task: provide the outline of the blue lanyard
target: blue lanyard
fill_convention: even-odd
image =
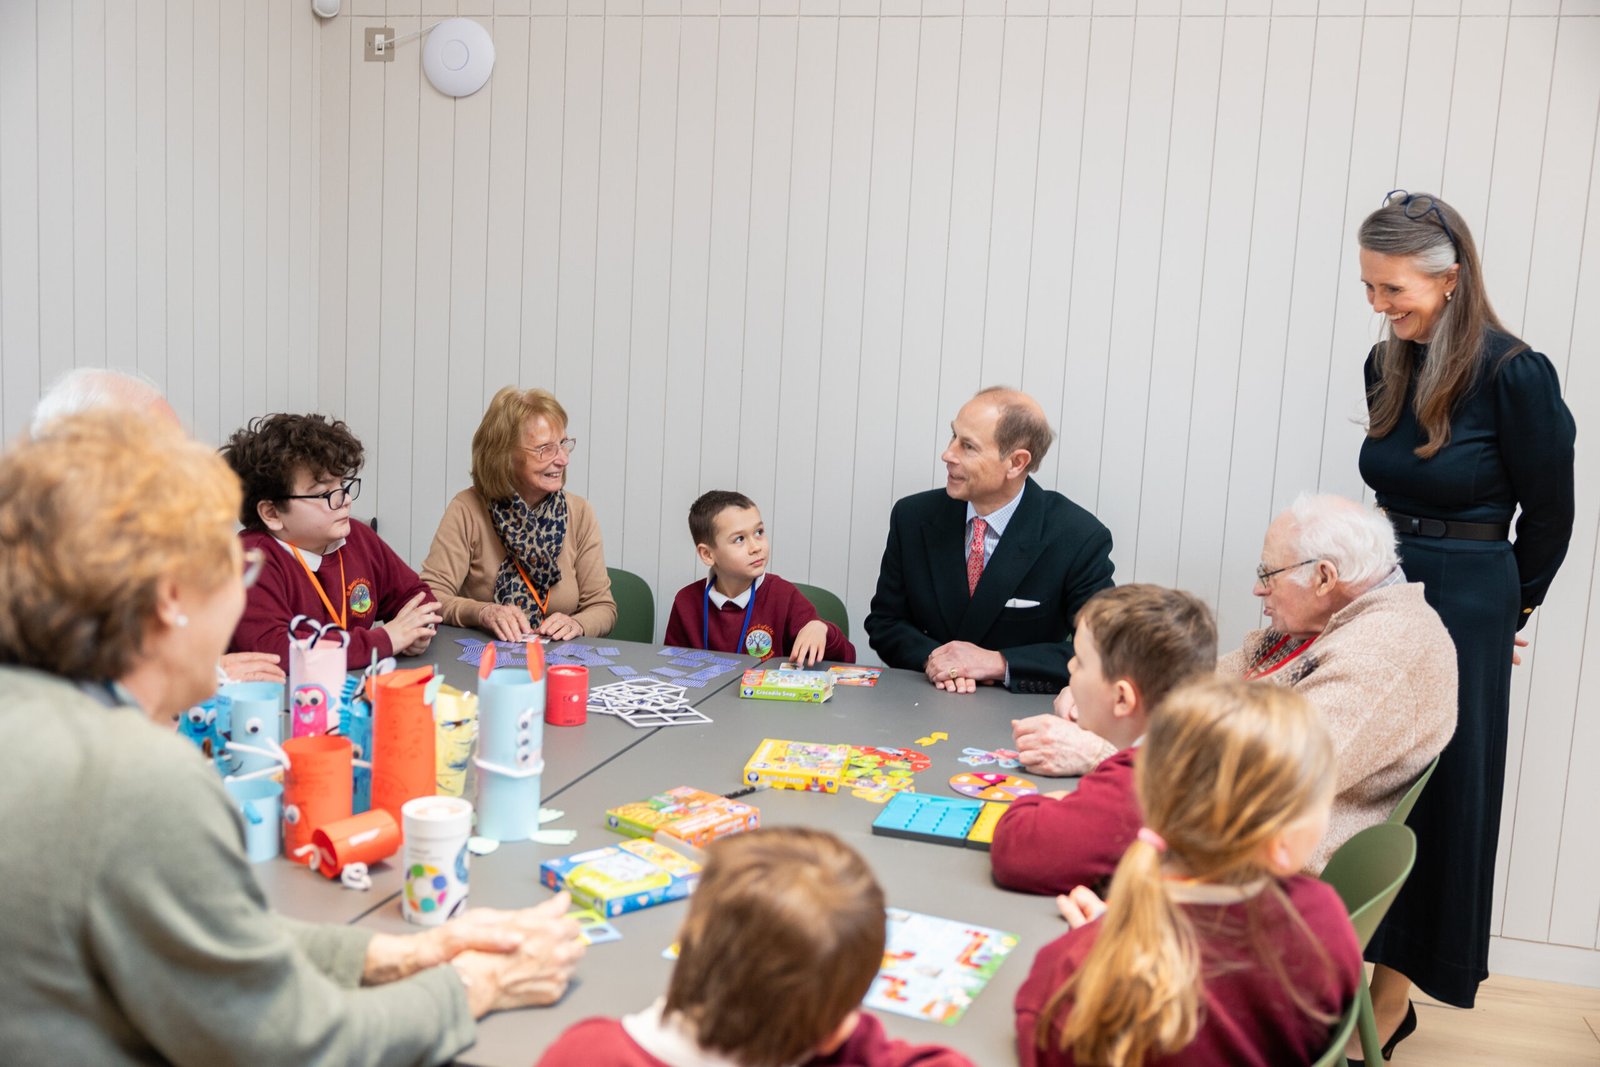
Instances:
[[[737,654],[745,654],[745,643],[758,591],[759,582],[754,582],[751,587],[749,600],[746,609],[738,642],[733,652]],[[711,650],[709,627],[710,595],[712,579],[707,577],[703,601],[703,635],[705,648]]]

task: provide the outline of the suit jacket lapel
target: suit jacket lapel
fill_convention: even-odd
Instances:
[[[1018,584],[1035,563],[1045,546],[1042,527],[1043,506],[1037,486],[1030,477],[1025,484],[1022,498],[982,575],[954,631],[958,640],[981,643],[1004,608],[1006,601],[1015,595]]]
[[[970,604],[963,561],[965,557],[965,503],[948,499],[936,511],[925,519],[922,531],[934,592],[946,633],[954,633]]]

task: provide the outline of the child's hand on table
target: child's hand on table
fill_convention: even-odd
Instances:
[[[418,593],[406,603],[393,619],[381,624],[390,637],[391,644],[396,653],[406,655],[417,654],[410,650],[421,642],[420,648],[425,649],[442,617],[439,604],[435,601],[426,599],[432,595],[426,591]]]
[[[1056,901],[1059,911],[1070,927],[1075,929],[1096,919],[1106,911],[1106,905],[1093,891],[1083,886],[1077,886],[1071,893],[1057,896]]]
[[[808,667],[822,660],[826,648],[827,626],[823,620],[815,619],[803,626],[796,636],[789,658],[801,667]]]

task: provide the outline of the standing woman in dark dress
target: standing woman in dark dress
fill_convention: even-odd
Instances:
[[[1433,196],[1396,191],[1360,227],[1361,276],[1373,310],[1388,318],[1387,338],[1375,345],[1364,364],[1370,426],[1360,454],[1360,472],[1398,529],[1403,568],[1443,619],[1456,645],[1459,673],[1458,727],[1409,822],[1418,837],[1418,859],[1409,881],[1366,952],[1375,968],[1372,992],[1380,1035],[1392,1035],[1385,1050],[1416,1028],[1409,998],[1411,981],[1437,1000],[1469,1009],[1487,970],[1489,927],[1507,745],[1510,685],[1517,632],[1542,601],[1567,551],[1574,515],[1574,423],[1551,362],[1505,330],[1489,304],[1473,239],[1459,213]],[[1511,519],[1520,505],[1515,542],[1507,542]]]

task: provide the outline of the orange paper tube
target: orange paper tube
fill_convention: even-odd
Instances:
[[[389,812],[379,809],[366,812],[319,827],[313,834],[312,841],[318,851],[319,871],[327,877],[337,879],[345,866],[354,863],[373,864],[393,856],[401,847],[401,830]]]
[[[311,843],[313,831],[321,826],[350,817],[352,810],[352,743],[344,737],[322,735],[288,739],[282,746],[291,763],[283,780],[284,854],[294,860],[297,850]]]
[[[376,677],[372,753],[372,808],[386,810],[397,824],[401,824],[401,808],[408,800],[435,794],[436,750],[436,730],[431,704],[435,692],[433,667],[423,667],[396,671]]]

